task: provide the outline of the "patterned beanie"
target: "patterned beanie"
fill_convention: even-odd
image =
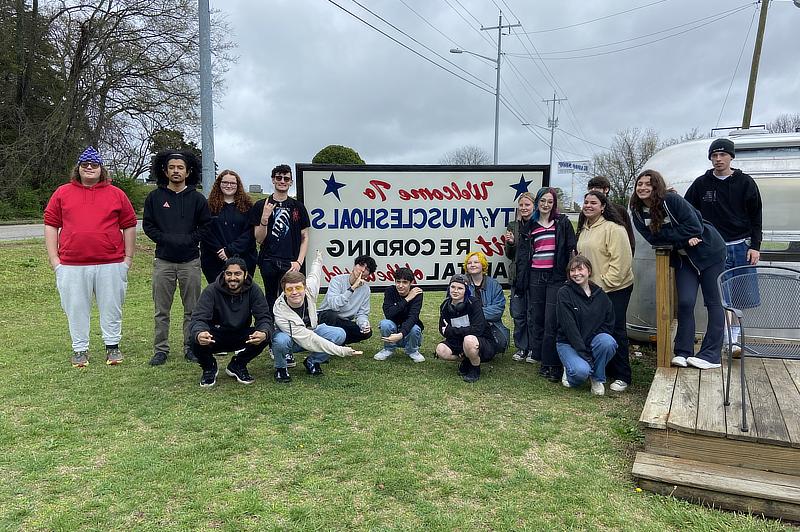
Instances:
[[[88,146],[78,159],[77,164],[85,163],[86,162],[95,163],[99,165],[103,165],[102,159],[100,155],[93,146]]]

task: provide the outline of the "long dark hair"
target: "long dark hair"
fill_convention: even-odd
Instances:
[[[609,204],[608,197],[603,193],[599,191],[589,191],[584,195],[584,199],[591,195],[596,197],[604,208],[601,216],[607,220],[617,224],[625,228],[624,222],[615,208],[609,208]],[[580,236],[581,231],[585,228],[586,218],[582,210],[579,215],[576,236]]]
[[[650,198],[651,205],[649,206],[650,212],[650,222],[649,227],[652,233],[658,233],[664,222],[666,215],[664,205],[664,201],[667,191],[666,183],[662,175],[658,171],[647,169],[641,172],[636,178],[634,188],[634,193],[631,198],[630,203],[631,211],[636,213],[642,218],[644,208],[648,206],[635,194],[635,186],[642,177],[646,176],[650,177],[650,183],[652,187],[652,192]]]
[[[234,203],[240,212],[245,213],[249,211],[253,204],[251,199],[245,190],[239,174],[232,170],[226,169],[219,174],[216,179],[209,194],[208,201],[209,208],[212,214],[217,215],[222,209],[225,204],[224,197],[221,188],[221,181],[224,176],[231,175],[235,177],[237,182],[237,189],[234,198]]]

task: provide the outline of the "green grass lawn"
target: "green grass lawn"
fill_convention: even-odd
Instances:
[[[651,354],[634,361],[634,384],[626,394],[594,398],[587,389],[570,390],[535,377],[535,366],[510,361],[510,352],[484,367],[480,382],[468,386],[456,375],[456,365],[432,358],[440,293],[425,294],[424,364],[415,364],[399,353],[384,363],[371,358],[380,347],[377,337],[363,344],[364,356],[330,361],[322,378],[311,378],[295,367],[291,385],[274,384],[270,357],[264,354],[249,365],[257,382],[246,387],[221,374],[215,388],[199,388],[199,368],[174,355],[160,368],[146,365],[152,353],[151,244],[142,237],[130,277],[123,330],[124,364],[114,367],[105,366],[96,314],[93,320],[91,364],[80,371],[69,366],[70,338],[42,241],[0,243],[0,345],[5,347],[0,358],[0,530],[193,530],[347,530],[351,529],[448,530],[782,530],[781,523],[715,510],[637,491],[630,475],[634,452],[643,444],[637,421],[654,371]],[[174,305],[172,353],[180,353],[180,305]],[[381,295],[373,296],[372,326],[380,320]]]

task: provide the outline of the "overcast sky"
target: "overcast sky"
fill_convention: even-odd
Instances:
[[[353,147],[369,164],[437,164],[445,153],[471,143],[493,154],[495,64],[468,54],[449,54],[454,47],[495,58],[497,30],[479,31],[481,26],[497,26],[500,7],[504,23],[521,24],[502,39],[501,95],[513,112],[501,105],[499,163],[547,164],[549,155],[548,105],[540,100],[556,97],[568,99],[555,107],[558,120],[553,160],[585,160],[609,145],[616,131],[626,128],[654,128],[663,138],[676,137],[696,126],[706,136],[712,128],[741,124],[759,11],[758,3],[735,0],[564,0],[553,2],[525,0],[355,0],[334,0],[343,7],[421,54],[415,54],[326,0],[211,0],[211,7],[227,16],[239,59],[226,73],[226,92],[215,109],[215,157],[220,167],[238,170],[247,184],[259,183],[270,191],[269,170],[278,163],[310,162],[318,150],[332,143]],[[772,0],[770,7],[759,73],[752,124],[762,124],[782,113],[800,113],[800,9],[787,0]],[[553,173],[554,185],[567,187],[569,177]],[[424,59],[421,55],[466,79],[461,79]]]

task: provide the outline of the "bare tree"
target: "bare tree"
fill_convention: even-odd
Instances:
[[[789,133],[800,132],[800,113],[791,114],[785,113],[780,115],[774,120],[768,123],[766,127],[769,132],[776,133]]]
[[[611,183],[610,197],[613,202],[625,205],[630,197],[636,177],[645,163],[659,149],[659,136],[654,130],[648,129],[643,131],[638,128],[630,128],[617,132],[612,142],[610,151],[593,156],[593,170],[596,175],[606,175]]]
[[[682,134],[678,137],[673,137],[669,139],[664,140],[661,145],[660,149],[673,145],[693,140],[705,138],[699,131],[699,127],[695,127],[690,130]]]
[[[447,153],[440,159],[440,164],[447,165],[489,165],[492,159],[490,155],[483,149],[476,145],[467,145]]]

